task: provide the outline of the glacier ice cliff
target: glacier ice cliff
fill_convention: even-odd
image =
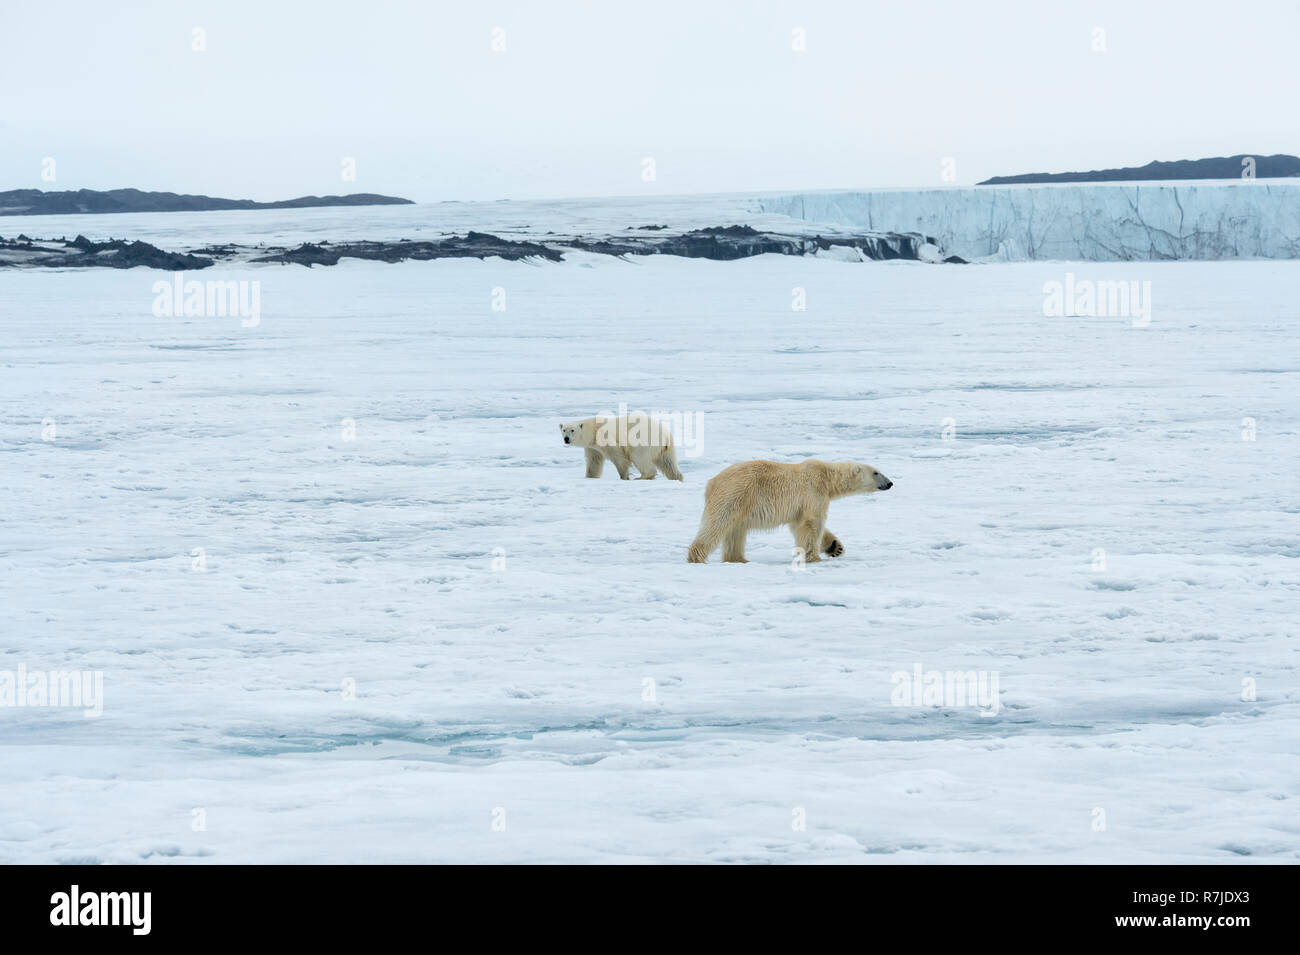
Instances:
[[[1244,180],[1235,182],[1177,183],[1113,183],[804,193],[759,198],[760,210],[818,223],[897,232],[915,232],[936,237],[944,252],[968,259],[1046,259],[1103,261],[1256,258],[1300,258],[1300,182]]]

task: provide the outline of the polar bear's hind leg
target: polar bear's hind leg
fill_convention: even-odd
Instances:
[[[621,480],[630,480],[630,469],[632,462],[630,458],[622,448],[613,447],[605,450],[605,454],[614,465],[618,472]]]
[[[708,557],[728,535],[746,525],[735,520],[738,503],[733,500],[719,500],[719,495],[709,496],[706,488],[706,501],[698,532],[688,551],[688,562],[697,563],[705,563]],[[740,550],[743,556],[743,537]]]
[[[656,461],[659,467],[667,478],[671,480],[684,481],[684,477],[678,466],[675,449],[671,444],[663,449]]]

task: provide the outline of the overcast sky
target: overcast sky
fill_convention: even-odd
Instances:
[[[987,2],[663,2],[335,2],[4,2],[0,15],[0,188],[140,188],[260,199],[367,191],[406,196],[416,201],[940,185],[944,158],[952,158],[958,185],[999,174],[1084,169],[1240,153],[1300,153],[1300,2]],[[643,158],[655,158],[655,181],[642,181]],[[356,181],[341,177],[345,156],[356,160]],[[41,180],[45,157],[54,158],[55,182]],[[806,31],[806,52],[793,50],[796,27]],[[1094,52],[1097,28],[1104,30],[1104,52]],[[194,50],[198,27],[207,49]]]

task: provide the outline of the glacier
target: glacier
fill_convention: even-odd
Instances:
[[[971,260],[1066,260],[1099,261],[1207,260],[1246,258],[1287,259],[1300,257],[1300,182],[1281,180],[1242,180],[1227,182],[1091,183],[1085,184],[794,193],[757,199],[761,211],[823,224],[919,233],[937,238],[945,253]]]

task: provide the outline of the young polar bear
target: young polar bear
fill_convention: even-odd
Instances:
[[[684,481],[683,474],[679,470],[672,436],[667,426],[645,414],[635,412],[621,417],[596,417],[560,424],[564,444],[581,447],[585,450],[587,478],[600,478],[606,459],[613,462],[621,480],[629,480],[629,467],[635,465],[640,475],[639,480],[654,479],[659,468],[671,480]]]
[[[830,500],[849,495],[870,493],[891,488],[893,483],[873,467],[855,462],[824,462],[812,459],[794,465],[758,459],[729,466],[711,479],[705,487],[705,508],[697,537],[688,550],[688,562],[704,563],[721,542],[723,562],[747,562],[743,552],[748,531],[789,525],[806,562],[820,562],[819,552],[835,558],[845,553],[843,545],[825,525]]]

